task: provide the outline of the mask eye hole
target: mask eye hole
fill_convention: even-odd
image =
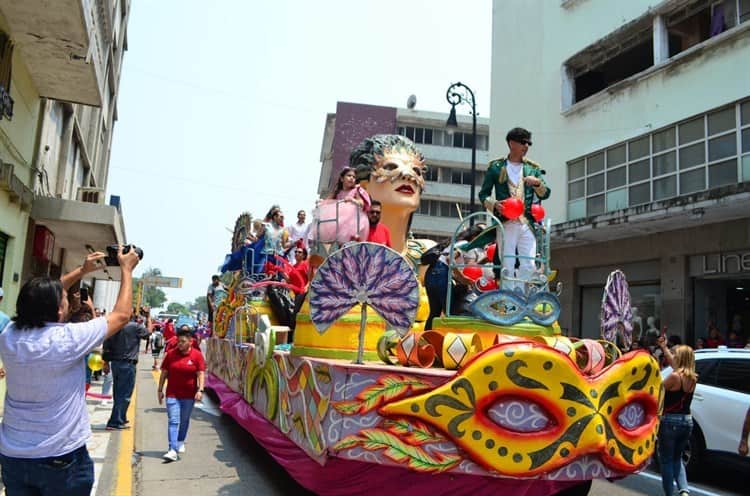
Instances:
[[[485,414],[495,423],[506,430],[517,432],[537,432],[547,430],[557,424],[546,410],[539,404],[522,398],[514,397],[505,397],[493,403]]]
[[[617,416],[617,422],[626,430],[633,430],[645,424],[646,422],[646,410],[640,402],[636,401],[627,404],[621,409]]]

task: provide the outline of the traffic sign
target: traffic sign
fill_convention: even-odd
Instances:
[[[149,277],[144,277],[139,281],[144,285],[157,287],[178,288],[182,288],[182,278],[173,277],[153,276],[147,276]]]

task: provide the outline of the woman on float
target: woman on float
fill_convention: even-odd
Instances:
[[[358,185],[354,169],[350,167],[345,167],[340,173],[335,187],[326,199],[319,202],[313,213],[315,223],[311,234],[311,238],[323,243],[337,243],[341,245],[351,241],[362,241],[366,239],[369,226],[366,214],[370,207],[370,196],[362,187]]]

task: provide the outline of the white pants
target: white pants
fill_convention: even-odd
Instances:
[[[536,269],[534,261],[534,257],[536,257],[536,238],[533,230],[528,224],[517,221],[508,221],[503,223],[503,231],[497,229],[497,246],[502,248],[503,257],[502,261],[503,273],[506,277],[519,278],[517,279],[528,280]],[[510,281],[506,284],[501,285],[503,289],[512,289],[519,288],[523,289],[523,284]],[[516,250],[519,257],[519,270],[517,275],[515,271],[516,255]],[[506,239],[502,240],[503,235],[503,233]]]

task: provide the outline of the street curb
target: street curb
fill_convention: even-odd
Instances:
[[[135,415],[135,407],[137,395],[137,385],[135,385],[131,396],[131,400],[126,417],[131,419],[131,429],[121,431],[120,435],[116,465],[116,469],[114,489],[113,495],[118,496],[128,496],[132,495],[133,489],[133,469],[132,471],[134,448],[134,431],[137,427]]]

